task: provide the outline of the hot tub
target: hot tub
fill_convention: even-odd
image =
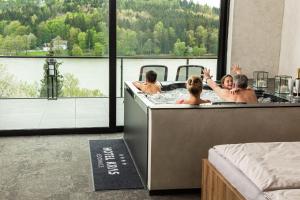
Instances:
[[[255,104],[237,104],[230,102],[214,102],[213,105],[202,105],[196,106],[180,104],[180,105],[164,103],[157,104],[152,101],[144,94],[135,88],[131,82],[125,82],[125,96],[124,139],[133,158],[144,184],[150,192],[158,190],[183,189],[193,189],[200,188],[201,182],[201,159],[207,158],[208,149],[215,145],[222,144],[256,142],[295,141],[300,141],[300,136],[299,132],[300,110],[300,103],[291,103],[287,100],[270,94],[257,94],[262,97],[271,99],[271,102]],[[184,83],[176,82],[178,83],[163,83],[163,91],[184,87]]]

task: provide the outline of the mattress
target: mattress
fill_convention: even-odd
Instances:
[[[212,147],[209,151],[208,159],[209,161],[232,185],[234,187],[248,200],[267,200],[264,196],[264,194],[250,179],[246,177],[244,173],[234,166],[231,162],[227,160],[219,153],[213,148]]]
[[[300,189],[290,189],[288,190],[279,190],[267,192],[265,192],[266,199],[269,200],[299,200],[300,198]]]
[[[296,200],[300,200],[300,142],[274,142],[272,143],[251,143],[241,144],[219,145],[209,150],[209,160],[222,175],[248,200]]]
[[[300,142],[273,142],[269,143],[247,143],[243,144],[221,145],[215,146],[214,148],[217,152],[228,160],[236,167],[244,173],[260,190],[265,192],[269,191],[289,189],[300,189]]]

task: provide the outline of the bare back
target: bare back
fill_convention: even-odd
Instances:
[[[160,86],[154,83],[147,83],[133,82],[134,85],[143,92],[146,93],[151,94],[155,94],[161,92],[161,90]]]
[[[219,87],[214,81],[210,80],[209,80],[208,84],[217,94],[219,97],[226,101],[238,102],[253,103],[257,103],[257,98],[253,89],[240,89],[237,93],[233,94],[230,93],[230,90]]]
[[[236,94],[230,94],[230,93],[226,96],[228,96],[228,99],[230,99],[235,102],[239,102],[252,103],[257,103],[257,98],[255,92],[254,93],[253,89],[241,89],[243,90],[239,90]]]

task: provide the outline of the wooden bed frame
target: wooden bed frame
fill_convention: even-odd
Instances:
[[[202,162],[202,175],[201,200],[246,200],[226,179],[207,159],[203,159]]]

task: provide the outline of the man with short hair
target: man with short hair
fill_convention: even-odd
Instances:
[[[145,93],[152,94],[159,93],[161,91],[161,87],[156,83],[157,73],[151,70],[146,73],[146,81],[145,83],[137,82],[139,81],[133,82],[133,85],[139,89],[143,92]]]
[[[244,103],[257,103],[257,98],[253,89],[249,88],[248,87],[248,77],[242,74],[238,74],[233,76],[233,92],[227,89],[223,89],[218,85],[211,79],[210,70],[206,69],[204,69],[204,80],[205,78],[207,84],[215,91],[218,96],[224,100],[228,101]]]

